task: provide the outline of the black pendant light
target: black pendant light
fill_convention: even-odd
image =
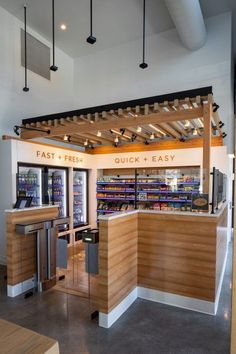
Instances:
[[[25,75],[25,85],[23,89],[24,92],[28,92],[29,90],[29,88],[27,86],[27,7],[28,6],[24,5],[24,57]]]
[[[138,66],[143,69],[144,69],[148,67],[148,65],[149,64],[145,63],[145,19],[146,15],[145,17],[146,5],[146,0],[143,0],[143,54],[142,63]]]
[[[92,0],[90,0],[90,35],[87,39],[87,41],[89,44],[93,44],[96,43],[96,37],[93,36],[93,4]]]
[[[50,68],[50,70],[55,72],[56,70],[57,72],[58,68],[55,64],[55,7],[54,0],[52,0],[52,43],[53,59],[53,64]]]

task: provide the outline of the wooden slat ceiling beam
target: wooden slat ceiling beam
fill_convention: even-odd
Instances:
[[[178,94],[176,98],[171,95],[166,95],[97,107],[62,113],[48,116],[29,119],[22,121],[23,125],[21,129],[21,138],[26,139],[31,139],[41,137],[75,144],[83,147],[92,146],[94,147],[104,145],[117,145],[121,146],[133,143],[142,143],[167,140],[176,140],[183,141],[194,138],[203,136],[204,132],[203,111],[203,105],[209,104],[216,108],[210,88],[206,88],[205,95],[188,96],[183,92]],[[222,125],[218,112],[213,112],[211,119],[211,134],[223,136]],[[201,91],[195,90],[196,94]]]
[[[200,108],[188,109],[180,111],[165,112],[161,112],[153,113],[141,116],[133,117],[132,116],[114,120],[110,120],[98,121],[93,123],[81,122],[80,124],[76,124],[72,122],[65,126],[57,126],[47,127],[47,129],[50,129],[50,137],[54,136],[58,136],[62,135],[67,134],[71,135],[76,132],[81,133],[93,133],[97,131],[135,127],[144,125],[149,124],[156,124],[164,122],[169,122],[178,121],[189,120],[193,119],[197,117],[202,117],[203,113],[202,107],[198,107]],[[47,132],[22,129],[21,137],[24,139],[30,139],[38,137],[42,137],[47,136]],[[62,124],[63,122],[59,122]]]

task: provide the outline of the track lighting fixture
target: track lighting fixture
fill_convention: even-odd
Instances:
[[[219,127],[222,128],[225,124],[221,121],[219,123]]]
[[[55,72],[56,70],[57,72],[58,68],[55,64],[55,7],[54,0],[52,0],[52,47],[53,63],[50,68],[50,70]]]
[[[123,136],[126,130],[125,128],[121,128],[120,131],[120,132]]]
[[[227,135],[227,133],[223,132],[222,135],[222,136],[224,139]]]
[[[101,137],[101,135],[102,135],[100,131],[97,132],[97,137]]]
[[[153,132],[150,136],[150,140],[154,140],[155,138],[155,136]]]
[[[25,3],[24,8],[24,57],[25,75],[25,85],[23,89],[24,92],[28,92],[29,90],[28,86],[27,85],[27,7]]]
[[[19,136],[20,134],[20,127],[18,126],[14,126],[13,130],[16,135]]]
[[[184,126],[186,128],[190,127],[190,122],[189,121],[185,121]]]
[[[134,142],[136,140],[137,136],[137,135],[133,133],[131,137],[131,141]]]
[[[213,111],[214,113],[218,111],[217,110],[221,107],[219,105],[214,102],[212,105],[213,109]]]
[[[115,143],[119,143],[119,139],[117,135],[114,141]]]
[[[50,134],[50,130],[49,129],[47,130],[42,129],[38,128],[30,127],[24,127],[23,125],[23,127],[16,125],[15,125],[13,129],[14,133],[19,136],[20,135],[20,131],[21,129],[33,131],[40,131],[45,133]]]
[[[149,143],[147,139],[144,141],[145,146],[146,145],[149,145]]]
[[[84,146],[88,146],[88,139],[86,139],[84,143]]]
[[[138,126],[136,130],[138,132],[136,133],[141,133],[142,131],[142,127]]]
[[[143,0],[143,54],[142,63],[138,66],[143,69],[144,69],[148,67],[148,65],[149,64],[145,63],[145,27],[146,13],[145,15],[146,9],[146,0]]]
[[[93,36],[93,4],[92,0],[90,0],[90,35],[87,39],[87,42],[92,45],[95,43],[96,43],[96,37]]]
[[[71,136],[69,135],[64,135],[63,140],[69,142],[71,142]]]

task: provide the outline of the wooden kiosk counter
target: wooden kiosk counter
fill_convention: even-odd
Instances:
[[[107,216],[100,217],[100,306],[99,325],[105,327],[110,327],[133,302],[137,297],[185,308],[214,315],[217,310],[227,254],[227,205],[226,202],[217,214],[185,212],[139,210]]]

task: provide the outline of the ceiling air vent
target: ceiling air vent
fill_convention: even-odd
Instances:
[[[28,33],[27,34],[27,69],[49,80],[50,80],[50,48]],[[25,30],[21,29],[21,64],[24,68],[25,64],[25,60],[24,55],[25,55],[24,48],[24,31]]]

